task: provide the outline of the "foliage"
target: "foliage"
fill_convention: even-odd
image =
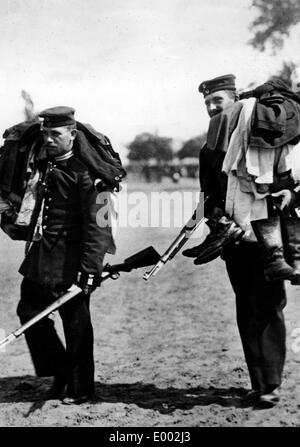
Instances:
[[[139,161],[144,160],[148,160],[152,158],[156,159],[158,161],[165,161],[173,159],[172,142],[171,138],[162,137],[148,133],[143,133],[136,136],[135,139],[126,147],[129,149],[128,158],[130,160]]]
[[[299,0],[253,0],[251,5],[257,9],[259,14],[253,21],[250,26],[250,30],[254,32],[254,37],[249,42],[252,46],[260,51],[264,51],[267,44],[271,44],[272,49],[275,51],[282,48],[284,42],[284,38],[289,36],[291,28],[295,25],[300,22],[300,4]]]
[[[206,140],[206,133],[203,134],[194,138],[190,139],[184,143],[182,147],[177,153],[178,158],[181,159],[188,157],[197,157],[199,156],[199,152]]]
[[[283,65],[278,73],[275,75],[285,82],[291,87],[291,77],[292,71],[296,68],[296,64],[292,62],[284,62]]]

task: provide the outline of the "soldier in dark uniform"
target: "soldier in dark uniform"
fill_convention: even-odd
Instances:
[[[184,256],[195,258],[194,262],[196,265],[211,261],[220,255],[224,246],[235,243],[243,234],[242,229],[231,219],[229,219],[225,212],[225,204],[227,184],[227,175],[221,171],[225,155],[225,151],[221,150],[211,150],[207,142],[202,147],[199,154],[199,177],[201,190],[204,194],[205,201],[204,208],[204,215],[207,219],[206,223],[210,229],[210,233],[207,237],[201,244],[183,252]],[[199,91],[204,94],[206,108],[211,119],[224,110],[229,109],[231,110],[238,97],[235,85],[235,76],[230,74],[202,82],[199,87]],[[238,117],[238,112],[241,110],[237,108],[232,114],[231,120],[235,122]],[[234,126],[229,126],[229,135],[233,130]]]
[[[279,387],[281,383],[286,351],[286,333],[283,310],[286,304],[286,294],[283,280],[269,282],[265,280],[263,259],[257,242],[250,242],[242,239],[234,244],[228,244],[223,250],[223,257],[226,263],[226,267],[236,298],[236,308],[237,322],[250,378],[252,389],[248,394],[246,400],[256,405],[267,407],[273,407],[279,400]],[[205,195],[210,195],[209,206],[206,207],[212,212],[224,211],[227,183],[221,172],[222,163],[223,159],[213,158],[213,154],[205,146],[200,153],[200,172],[202,189]],[[199,91],[203,93],[208,112],[211,117],[230,106],[238,99],[235,88],[234,78],[231,74],[200,83]],[[188,250],[188,255],[198,256],[198,246]],[[226,230],[230,238],[230,231]]]
[[[49,318],[45,318],[28,330],[25,335],[37,376],[54,376],[54,383],[49,397],[56,398],[61,397],[66,404],[80,404],[93,396],[94,388],[93,333],[89,308],[90,294],[100,282],[104,255],[113,244],[111,226],[99,226],[96,221],[96,215],[100,207],[96,202],[97,192],[94,185],[94,181],[85,165],[75,156],[72,149],[76,134],[76,122],[74,118],[74,109],[66,107],[55,107],[44,111],[39,116],[43,119],[42,130],[48,165],[45,194],[42,215],[42,236],[40,240],[33,243],[19,270],[24,277],[21,287],[21,298],[17,311],[22,324],[36,315],[57,298],[61,292],[65,292],[72,284],[78,283],[83,292],[60,308],[59,312],[62,319],[66,343],[65,349],[55,330],[53,321]],[[45,171],[45,165],[39,168]]]

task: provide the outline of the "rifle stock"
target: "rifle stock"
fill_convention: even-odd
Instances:
[[[135,254],[125,259],[123,263],[113,265],[107,264],[104,266],[103,271],[109,273],[105,278],[111,275],[117,274],[120,272],[130,272],[131,270],[155,264],[160,258],[159,253],[153,248],[155,247],[150,246]]]

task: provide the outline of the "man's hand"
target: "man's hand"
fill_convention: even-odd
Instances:
[[[95,286],[83,285],[79,287],[81,287],[82,288],[83,294],[87,296],[91,294],[96,288]]]
[[[295,202],[296,194],[295,192],[287,189],[284,189],[282,190],[272,194],[272,197],[277,198],[278,198],[281,200],[279,204],[280,209],[283,210],[283,208],[291,206]]]
[[[78,272],[76,284],[82,289],[84,295],[88,296],[89,295],[100,285],[100,279],[95,277],[95,275],[91,274],[87,274],[80,272]]]

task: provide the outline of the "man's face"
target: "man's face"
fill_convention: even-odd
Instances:
[[[229,92],[222,90],[218,91],[217,91],[210,94],[205,97],[205,103],[209,116],[211,117],[219,113],[225,109],[230,106],[235,102],[235,98],[231,96]]]
[[[62,155],[67,152],[71,150],[74,140],[76,136],[76,129],[69,129],[68,127],[64,127],[48,128],[42,128],[43,139],[47,149],[48,155],[53,156],[57,156]]]

